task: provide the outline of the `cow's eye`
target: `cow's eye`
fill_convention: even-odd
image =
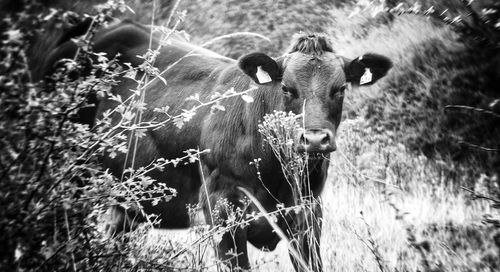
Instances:
[[[344,96],[344,93],[346,89],[346,85],[343,85],[339,87],[332,87],[331,92],[331,97],[334,98],[336,96]]]
[[[297,92],[294,88],[287,87],[283,85],[282,86],[282,90],[285,95],[293,98],[297,98],[298,97],[298,93]]]

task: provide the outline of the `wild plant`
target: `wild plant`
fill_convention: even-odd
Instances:
[[[145,63],[137,67],[127,67],[92,50],[92,38],[98,27],[106,24],[114,10],[129,9],[122,1],[110,1],[98,7],[97,14],[91,16],[91,27],[83,37],[74,40],[79,47],[74,58],[60,61],[54,74],[44,82],[33,82],[27,54],[33,36],[40,35],[37,28],[47,21],[54,20],[64,16],[63,11],[54,11],[45,17],[38,14],[41,6],[35,2],[26,6],[22,13],[5,20],[7,35],[2,35],[1,51],[0,138],[2,152],[0,156],[0,178],[4,189],[0,195],[2,214],[0,225],[3,230],[0,240],[2,244],[0,265],[1,270],[10,271],[15,270],[109,270],[134,269],[169,265],[165,261],[159,262],[140,260],[134,256],[134,245],[127,242],[156,223],[155,215],[145,215],[142,210],[142,203],[147,200],[154,205],[160,201],[167,201],[177,193],[163,183],[154,181],[147,175],[154,170],[162,170],[168,165],[197,162],[200,154],[207,151],[187,150],[184,157],[169,159],[160,158],[143,167],[134,167],[137,139],[143,136],[145,128],[162,126],[167,122],[175,122],[179,126],[188,121],[196,109],[191,109],[179,114],[169,115],[166,109],[158,109],[165,112],[167,121],[151,122],[142,120],[144,89],[152,78],[162,78],[154,66],[155,58],[161,48],[150,49],[143,57]],[[124,234],[122,239],[110,239],[100,229],[105,211],[112,205],[119,205],[126,209],[132,209],[143,215],[147,224],[136,233]],[[103,117],[91,127],[76,122],[79,112],[93,106],[88,100],[89,96],[96,96],[101,99],[105,98],[116,101],[118,106],[103,113]],[[125,154],[127,163],[121,177],[114,176],[99,163],[103,155],[112,158]],[[120,77],[127,77],[137,81],[138,86],[129,97],[123,98],[110,92]],[[162,43],[166,43],[174,30],[164,29]],[[226,96],[222,95],[200,106],[215,105]],[[144,74],[137,80],[137,74]]]
[[[57,79],[50,89],[40,83],[32,81],[26,53],[37,28],[46,20],[51,19],[33,15],[41,7],[34,2],[26,8],[24,16],[13,17],[6,21],[10,33],[1,45],[2,59],[0,138],[2,151],[0,157],[0,178],[4,189],[0,197],[3,215],[0,224],[3,231],[1,236],[2,248],[0,265],[2,270],[100,270],[117,266],[115,261],[123,258],[127,250],[114,251],[115,243],[110,243],[98,230],[98,222],[103,208],[111,202],[116,179],[98,165],[97,159],[99,147],[119,145],[120,137],[111,138],[106,133],[106,125],[101,126],[101,130],[90,132],[89,127],[71,121],[77,111],[88,106],[86,100],[87,95],[96,88],[107,90],[113,83],[113,61],[101,59],[92,66],[92,71],[101,71],[104,76],[100,79],[91,76],[85,79],[71,80],[71,73],[80,71],[79,58],[88,53],[83,50],[72,60],[64,63],[65,69],[58,72]],[[95,19],[100,21],[109,9],[102,9]],[[62,13],[54,13],[50,16],[62,16]]]
[[[288,207],[285,210],[285,203],[279,203],[277,209],[282,212],[282,218],[286,220],[286,217],[292,217],[295,223],[300,222],[294,227],[288,225],[284,231],[288,236],[287,243],[292,246],[290,251],[295,252],[293,260],[299,263],[302,267],[311,270],[322,265],[317,262],[320,258],[315,246],[319,244],[315,237],[315,233],[318,229],[321,219],[317,217],[317,208],[321,205],[321,201],[318,197],[314,196],[309,181],[309,163],[310,155],[297,151],[298,139],[299,132],[303,130],[302,115],[297,115],[291,112],[287,113],[278,111],[266,115],[263,120],[258,126],[258,130],[266,144],[264,148],[270,148],[280,164],[282,172],[290,187],[293,198],[293,203],[286,203]],[[307,260],[303,260],[300,256],[307,253],[301,252],[300,246],[306,239],[309,244],[314,249],[309,251]],[[273,226],[276,232],[277,226]],[[329,159],[325,157],[321,159]]]

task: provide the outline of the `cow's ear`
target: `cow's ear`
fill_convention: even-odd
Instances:
[[[264,84],[275,81],[281,81],[281,70],[277,62],[265,54],[261,53],[252,53],[241,57],[238,63],[240,69],[246,74],[250,77],[258,84]]]
[[[345,68],[346,80],[351,83],[355,85],[370,85],[376,82],[381,78],[385,76],[392,66],[392,63],[390,59],[384,56],[372,53],[368,53],[361,56],[355,59],[350,61],[346,61]]]

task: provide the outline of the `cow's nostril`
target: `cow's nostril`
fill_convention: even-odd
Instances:
[[[300,144],[308,145],[309,143],[309,141],[305,135],[306,134],[302,134],[300,137]]]
[[[330,142],[330,136],[327,134],[326,134],[321,141],[321,144],[324,145],[329,144]]]

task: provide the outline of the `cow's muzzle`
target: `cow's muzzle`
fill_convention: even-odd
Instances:
[[[335,141],[334,136],[331,130],[327,129],[309,129],[302,132],[298,136],[299,142],[297,148],[297,152],[318,153],[329,153],[335,151],[337,147]]]

